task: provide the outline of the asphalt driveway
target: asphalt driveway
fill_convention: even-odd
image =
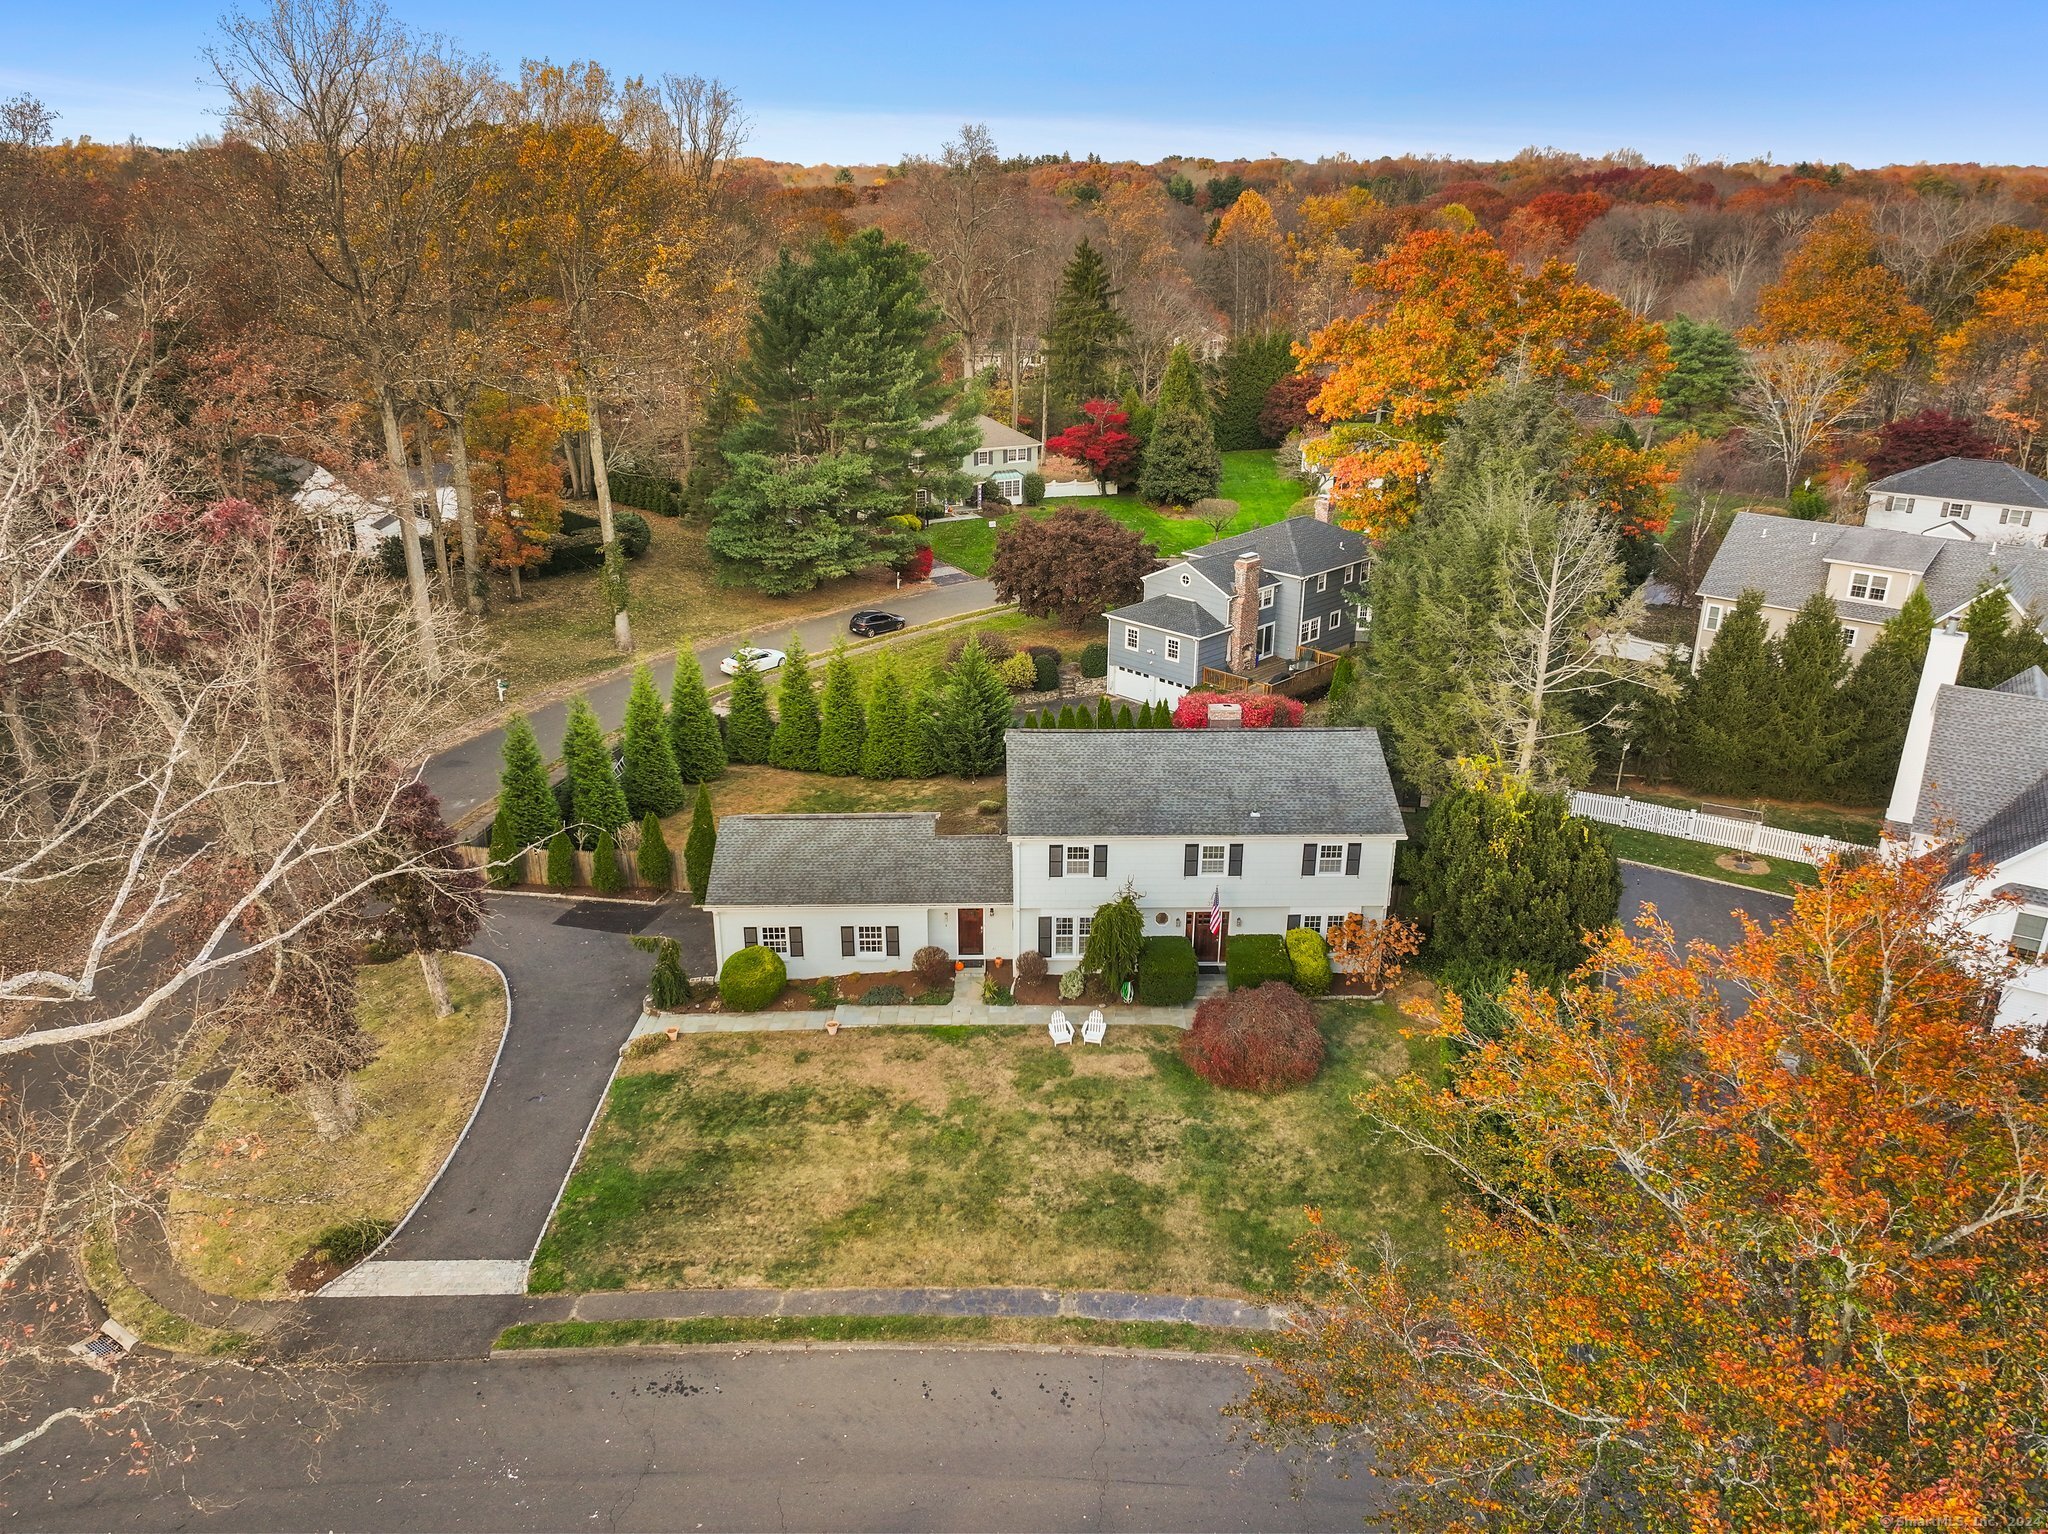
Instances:
[[[1681,947],[1698,939],[1722,948],[1741,940],[1742,928],[1735,912],[1740,911],[1764,925],[1787,914],[1792,904],[1787,897],[1625,861],[1621,866],[1623,891],[1618,919],[1626,926],[1634,922],[1645,902],[1654,905],[1660,918],[1672,926]]]

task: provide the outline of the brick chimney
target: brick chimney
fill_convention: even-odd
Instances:
[[[1919,815],[1922,783],[1932,742],[1933,716],[1941,687],[1956,683],[1968,637],[1950,620],[1931,634],[1886,818],[1903,834]]]
[[[1230,607],[1229,663],[1231,670],[1240,675],[1248,673],[1257,662],[1257,635],[1262,559],[1256,554],[1243,554],[1234,561],[1234,587]]]

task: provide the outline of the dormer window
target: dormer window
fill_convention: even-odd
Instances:
[[[1849,590],[1850,598],[1883,604],[1887,599],[1890,576],[1884,573],[1857,571],[1852,574]]]
[[[1969,503],[1957,502],[1943,502],[1940,514],[1943,519],[1967,521],[1970,517],[1971,507]]]

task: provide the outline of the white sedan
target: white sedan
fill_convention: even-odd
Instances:
[[[773,671],[781,666],[786,659],[786,654],[778,650],[743,646],[720,663],[720,670],[728,676],[737,675],[744,663],[757,673]]]

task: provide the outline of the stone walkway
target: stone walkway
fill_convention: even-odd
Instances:
[[[596,1293],[574,1296],[567,1318],[578,1320],[671,1319],[791,1316],[894,1316],[1078,1318],[1115,1322],[1187,1323],[1227,1329],[1276,1330],[1285,1324],[1286,1314],[1281,1308],[1221,1297],[1008,1287],[967,1288],[725,1289]]]

